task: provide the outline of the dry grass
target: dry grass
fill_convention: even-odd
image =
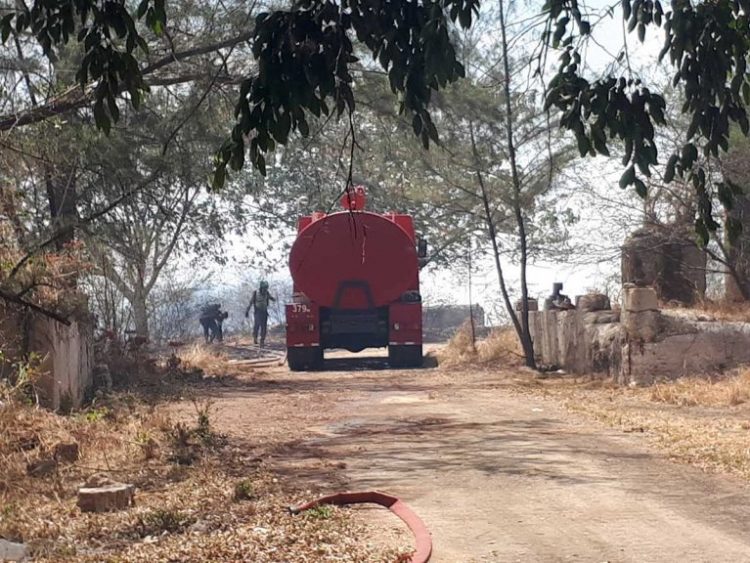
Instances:
[[[517,336],[514,330],[510,328],[500,328],[492,331],[487,338],[478,343],[478,352],[480,360],[484,362],[503,362],[509,365],[520,365],[523,358],[523,353]]]
[[[0,537],[29,544],[36,561],[257,561],[393,561],[401,552],[361,542],[368,532],[363,521],[351,516],[349,510],[331,509],[322,517],[290,516],[283,507],[314,498],[319,493],[303,490],[275,476],[255,453],[212,434],[209,407],[196,404],[188,422],[174,424],[167,414],[167,405],[149,406],[128,395],[121,395],[86,411],[63,417],[5,397],[0,403]],[[118,481],[135,484],[137,492],[137,506],[121,513],[83,514],[76,506],[76,489],[93,475],[102,473]],[[27,473],[27,463],[50,457],[52,446],[59,441],[76,441],[82,455],[76,463],[60,464],[47,475],[34,477]],[[174,456],[182,449],[189,449],[192,456]]]
[[[591,393],[568,397],[566,404],[570,410],[581,413],[626,432],[635,432],[641,434],[674,460],[696,466],[706,471],[732,473],[750,480],[750,413],[728,413],[726,408],[720,409],[714,408],[707,412],[675,406],[668,409],[653,409],[653,403],[643,394],[628,395],[619,391],[612,393]]]
[[[562,401],[568,409],[624,431],[641,434],[674,460],[696,466],[708,471],[733,473],[750,480],[750,369],[744,368],[720,378],[686,378],[657,384],[649,388],[634,388],[612,387],[610,381],[587,382],[583,380],[545,381],[543,387],[534,391]]]
[[[514,330],[510,328],[504,328],[494,329],[485,339],[477,341],[475,346],[472,341],[470,324],[465,322],[443,348],[439,351],[438,356],[441,364],[449,367],[462,365],[482,363],[501,363],[511,366],[519,365],[520,361],[523,357],[519,342]]]
[[[744,368],[720,379],[691,377],[654,385],[650,390],[650,399],[655,402],[686,406],[734,406],[742,404],[750,400],[750,369]]]
[[[181,361],[183,366],[190,368],[196,368],[208,373],[214,374],[225,370],[227,355],[221,350],[214,346],[208,345],[201,343],[196,343],[178,351],[178,356]]]
[[[706,299],[698,304],[691,310],[699,313],[703,313],[712,320],[734,322],[750,322],[750,303],[739,303],[723,301],[713,301]],[[667,304],[666,308],[684,309],[684,307],[671,307]]]

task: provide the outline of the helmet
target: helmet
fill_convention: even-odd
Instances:
[[[269,285],[267,281],[263,280],[262,282],[261,280],[259,285],[261,290],[265,289],[268,289]]]

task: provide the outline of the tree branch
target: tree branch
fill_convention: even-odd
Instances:
[[[49,118],[81,108],[89,104],[93,99],[93,88],[90,84],[86,88],[76,85],[45,104],[13,115],[0,116],[0,132],[8,131],[15,128],[43,121]],[[170,54],[148,65],[141,70],[141,75],[145,77],[169,65],[189,58],[211,53],[224,48],[231,47],[251,39],[254,33],[254,29],[244,32],[232,38],[179,52]],[[158,85],[158,77],[153,84]]]
[[[1,288],[0,289],[0,298],[6,301],[29,309],[39,313],[47,317],[55,320],[67,326],[70,326],[70,321],[61,315],[26,300],[12,293],[8,292]]]

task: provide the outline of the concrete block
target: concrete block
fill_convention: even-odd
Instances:
[[[588,312],[610,310],[611,308],[609,297],[606,295],[598,293],[588,293],[590,294],[580,295],[576,297],[576,309],[580,311]]]
[[[19,562],[27,561],[29,556],[28,549],[25,544],[12,542],[2,539],[0,539],[0,561]]]
[[[658,304],[657,293],[653,288],[647,287],[625,287],[623,294],[624,300],[623,309],[630,312],[654,311],[658,310]]]
[[[596,311],[584,313],[584,323],[588,325],[597,324],[605,324],[620,323],[620,311]]]
[[[645,342],[655,342],[659,336],[661,325],[661,315],[659,311],[647,310],[640,312],[634,312],[625,310],[621,316],[621,322],[628,336],[633,339]]]

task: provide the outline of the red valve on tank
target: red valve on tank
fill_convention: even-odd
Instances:
[[[345,192],[341,199],[341,203],[344,209],[348,211],[361,211],[365,209],[366,197],[365,189],[362,185],[353,187]]]

